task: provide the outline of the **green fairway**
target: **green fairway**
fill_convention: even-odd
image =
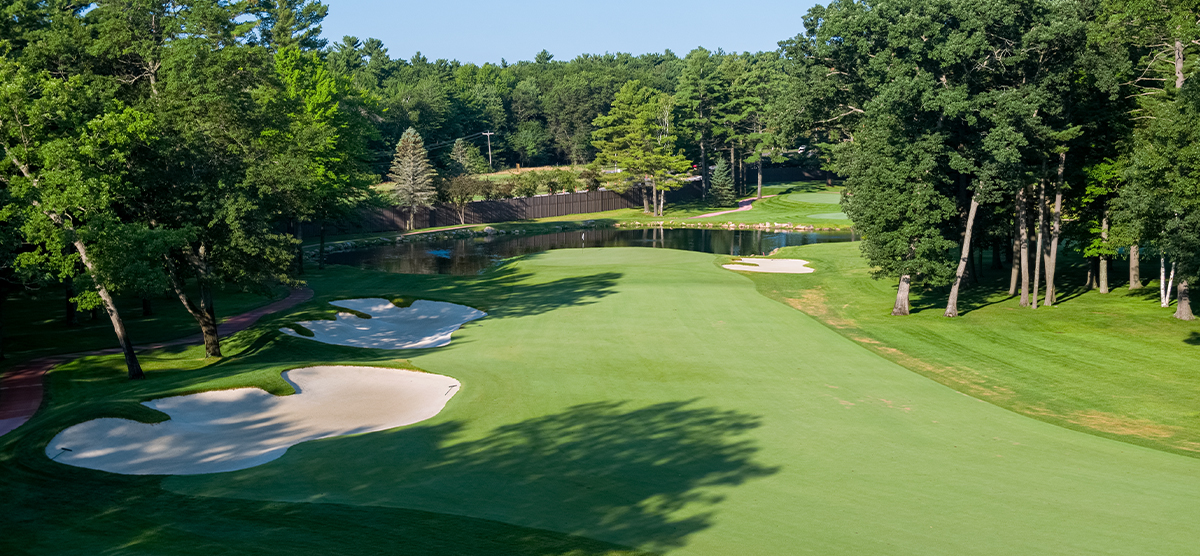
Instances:
[[[761,292],[810,313],[869,349],[959,391],[1021,413],[1066,427],[1200,458],[1200,326],[1200,322],[1186,322],[1171,318],[1173,310],[1159,307],[1157,280],[1149,280],[1142,290],[1127,290],[1127,263],[1118,260],[1111,294],[1081,288],[1086,271],[1081,260],[1064,255],[1058,280],[1060,301],[1055,307],[1024,308],[1006,294],[1010,270],[984,270],[981,286],[965,289],[960,300],[961,318],[947,319],[942,316],[947,293],[944,288],[929,291],[913,288],[913,314],[907,318],[889,316],[895,296],[895,282],[873,280],[855,242],[787,247],[776,256],[807,259],[818,272],[800,276],[757,275],[753,277]],[[1148,264],[1143,266],[1142,277],[1157,275]]]
[[[240,472],[165,479],[164,487],[182,495],[246,499],[246,503],[305,502],[402,509],[478,518],[678,554],[982,554],[1047,553],[1176,554],[1192,550],[1192,525],[1200,515],[1200,461],[1049,425],[963,395],[887,361],[794,309],[756,294],[749,278],[720,269],[709,254],[647,249],[558,250],[519,261],[507,301],[488,308],[492,316],[465,327],[447,348],[414,352],[414,365],[462,380],[464,390],[432,421],[392,431],[302,444],[274,463]],[[457,288],[446,288],[443,277],[386,276],[363,281],[362,296],[388,288],[396,295],[479,302],[484,289],[463,278]],[[311,341],[276,337],[269,344],[285,351],[316,349]],[[347,286],[340,270],[313,282],[318,293]],[[361,359],[388,355],[361,349]]]

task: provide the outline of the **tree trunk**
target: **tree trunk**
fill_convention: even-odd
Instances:
[[[1176,268],[1176,263],[1172,262],[1171,268],[1168,279],[1167,284],[1166,291],[1166,295],[1163,301],[1162,307],[1169,307],[1171,291],[1174,287],[1175,274]]]
[[[1010,297],[1017,295],[1020,269],[1019,259],[1020,245],[1020,219],[1014,214],[1014,224],[1010,257],[1010,285],[1008,293]],[[1015,210],[1019,212],[1019,206]]]
[[[201,309],[205,319],[201,323],[200,322],[206,351],[206,357],[222,357],[222,353],[220,347],[219,332],[216,318],[211,286],[205,281],[201,280],[199,284],[200,288],[200,293]]]
[[[1144,287],[1140,279],[1140,260],[1139,245],[1135,243],[1130,246],[1129,265],[1129,289],[1132,290],[1140,289]]]
[[[197,269],[201,276],[198,280],[200,291],[200,305],[198,306],[185,292],[183,279],[178,273],[173,262],[168,258],[166,262],[167,276],[173,291],[188,312],[200,326],[205,347],[206,357],[222,357],[219,340],[219,334],[212,299],[211,287],[206,284],[204,277],[206,270],[202,267],[204,263],[202,258],[193,264],[201,267]],[[206,248],[201,247],[202,255]]]
[[[730,147],[730,173],[734,181],[735,191],[740,191],[744,185],[744,180],[739,181],[738,178],[739,171],[735,155],[735,147]]]
[[[760,158],[757,164],[757,198],[762,200],[763,176],[763,162],[760,153]]]
[[[649,186],[643,186],[643,214],[653,214],[651,207],[651,197],[650,190]],[[707,186],[705,186],[706,190],[707,192]]]
[[[891,313],[894,316],[905,316],[910,314],[910,305],[909,300],[911,276],[908,274],[900,276],[897,295],[894,307]]]
[[[142,318],[153,316],[154,313],[151,299],[148,297],[141,297],[142,311]]]
[[[1030,283],[1029,268],[1029,255],[1028,220],[1027,216],[1028,212],[1027,199],[1028,193],[1026,187],[1022,187],[1017,194],[1017,227],[1019,231],[1020,269],[1020,306],[1025,307],[1030,306],[1029,287]]]
[[[1087,260],[1088,269],[1086,279],[1086,289],[1095,289],[1097,286],[1097,257],[1089,257]]]
[[[1108,267],[1109,255],[1101,255],[1099,259],[1099,271],[1098,273],[1100,293],[1105,294],[1109,293],[1108,274]],[[1109,235],[1109,227],[1108,212],[1106,207],[1102,217],[1101,237],[1107,247]]]
[[[997,237],[992,244],[993,248],[991,269],[996,270],[1003,270],[1004,267],[1002,259],[1003,251],[1003,240]]]
[[[323,270],[325,265],[324,257],[325,253],[326,231],[325,223],[322,219],[319,229],[319,236],[318,265],[318,270]]]
[[[1174,315],[1175,318],[1187,321],[1196,320],[1190,308],[1187,281],[1181,280],[1178,285],[1177,298],[1177,309]]]
[[[963,244],[959,263],[956,274],[956,278],[951,290],[944,316],[949,317],[956,317],[959,315],[957,307],[958,294],[962,284],[964,272],[965,273],[971,246],[972,230],[979,203],[977,192],[971,198],[965,232],[963,238]]]
[[[1032,306],[1035,310],[1038,306],[1038,297],[1042,268],[1042,263],[1044,256],[1044,240],[1046,224],[1046,216],[1045,212],[1046,204],[1046,195],[1045,180],[1043,179],[1039,182],[1038,203],[1038,220],[1036,234],[1037,235],[1035,256]]]
[[[465,214],[467,206],[465,203],[458,208],[458,214],[460,221],[460,225],[465,225]]]
[[[1046,292],[1044,300],[1044,305],[1053,305],[1057,302],[1055,281],[1057,261],[1057,252],[1061,231],[1061,216],[1066,156],[1066,152],[1060,154],[1057,180],[1055,186],[1055,197],[1049,254],[1046,260]]]
[[[1165,256],[1160,254],[1160,274],[1159,278],[1160,300],[1160,304],[1163,308],[1167,306],[1166,295],[1166,273]]]
[[[100,281],[95,279],[97,275],[96,271],[87,253],[86,248],[82,241],[75,240],[74,245],[83,263],[92,277],[97,291],[103,302],[122,350],[127,367],[128,379],[144,379],[144,373],[134,351],[133,345],[127,334],[123,321],[112,297],[107,289]]]
[[[701,153],[701,170],[703,195],[706,199],[710,194],[710,180],[705,141],[705,138],[702,133],[699,144]],[[648,205],[646,207],[648,210]]]
[[[67,326],[74,326],[78,324],[78,313],[76,305],[72,300],[75,296],[73,278],[68,277],[63,279],[64,295],[64,301],[65,317],[64,321]]]

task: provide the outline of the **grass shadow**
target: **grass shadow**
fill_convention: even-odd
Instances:
[[[312,481],[321,481],[320,496],[336,501],[386,506],[392,504],[488,519],[656,551],[685,546],[688,536],[712,526],[716,507],[723,498],[713,490],[776,474],[780,469],[755,462],[758,447],[743,435],[762,425],[760,416],[699,405],[698,399],[634,407],[624,402],[599,402],[574,406],[560,412],[497,427],[477,439],[463,441],[465,424],[453,422],[299,445],[281,462],[219,478],[175,479],[167,486],[207,496],[300,497],[317,494]]]

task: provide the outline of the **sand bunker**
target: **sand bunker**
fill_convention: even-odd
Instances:
[[[723,265],[722,267],[730,270],[769,273],[788,273],[801,274],[814,272],[813,268],[807,267],[808,261],[796,259],[739,258],[732,264]],[[749,264],[737,264],[739,263],[751,263]]]
[[[281,457],[290,446],[309,440],[383,430],[416,423],[436,416],[461,386],[457,380],[441,375],[377,367],[319,366],[286,371],[283,376],[296,389],[296,394],[278,397],[256,388],[215,391],[143,402],[147,406],[171,415],[169,420],[154,425],[118,418],[95,419],[69,428],[58,434],[46,448],[46,454],[60,463],[123,474],[198,474],[231,471],[257,466]]]
[[[469,307],[445,302],[418,300],[409,307],[401,308],[387,300],[378,298],[338,300],[331,305],[370,315],[370,319],[363,319],[349,313],[338,313],[336,320],[305,321],[297,323],[313,332],[311,339],[325,343],[355,347],[389,349],[408,349],[441,347],[450,344],[452,333],[467,322],[484,317],[486,313]],[[290,329],[280,329],[285,333],[299,337],[306,337]]]

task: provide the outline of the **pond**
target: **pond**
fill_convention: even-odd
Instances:
[[[852,241],[852,231],[804,232],[781,232],[764,230],[684,229],[619,229],[605,228],[576,230],[540,235],[501,235],[387,245],[358,250],[327,254],[326,259],[329,263],[381,270],[393,273],[471,275],[476,274],[504,259],[553,249],[623,247],[667,248],[740,256],[765,255],[780,247],[819,243]]]

